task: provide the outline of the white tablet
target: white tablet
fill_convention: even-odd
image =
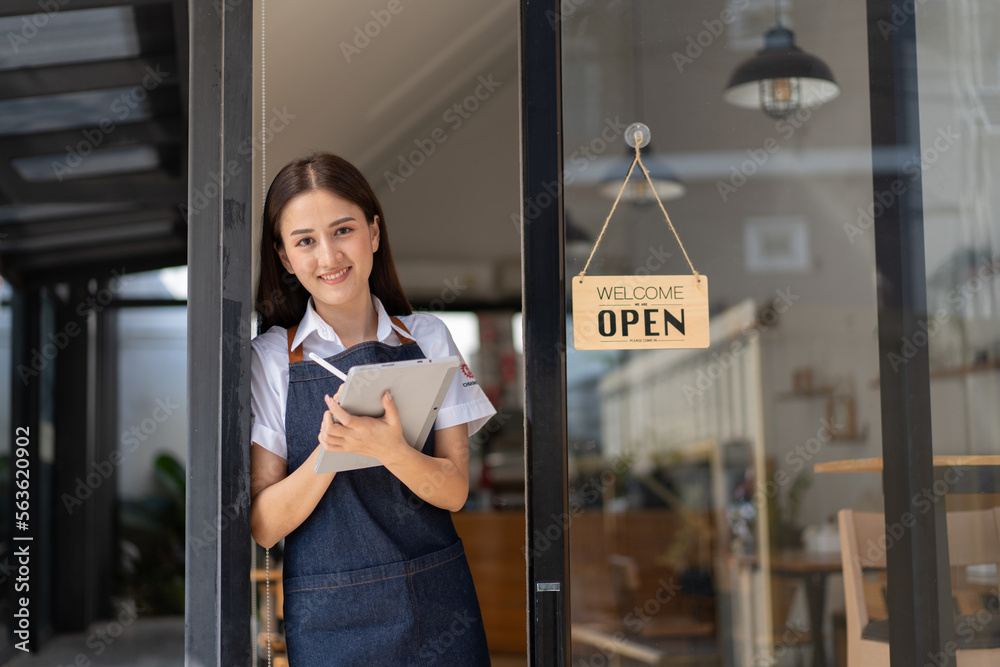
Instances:
[[[349,371],[341,395],[340,404],[351,415],[379,417],[383,415],[382,397],[386,389],[390,391],[399,413],[404,439],[414,448],[421,449],[429,434],[445,396],[460,365],[459,357],[452,356],[434,359],[419,359],[397,362],[353,366]],[[376,459],[358,454],[321,450],[314,468],[315,473],[329,473],[381,465]]]

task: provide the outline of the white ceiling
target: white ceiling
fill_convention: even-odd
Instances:
[[[519,212],[519,170],[517,49],[518,21],[516,0],[418,3],[410,0],[350,2],[289,0],[269,4],[266,19],[266,107],[286,110],[296,117],[267,145],[267,178],[294,157],[316,150],[332,151],[354,162],[368,177],[384,205],[394,254],[403,281],[413,300],[519,301],[519,233],[509,217]],[[260,116],[260,72],[258,59],[256,114]],[[256,31],[259,55],[259,16]]]

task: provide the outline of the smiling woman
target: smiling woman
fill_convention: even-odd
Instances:
[[[414,664],[435,654],[456,618],[463,618],[462,633],[446,646],[448,664],[489,665],[481,612],[463,547],[449,515],[464,506],[469,490],[469,438],[496,412],[478,385],[456,376],[442,404],[433,431],[418,451],[405,443],[394,401],[387,391],[382,401],[385,414],[379,418],[352,416],[336,403],[342,381],[309,356],[346,369],[356,365],[460,355],[444,322],[427,313],[413,314],[393,266],[382,209],[368,182],[353,165],[334,155],[318,154],[291,162],[276,175],[265,201],[257,307],[264,333],[252,341],[251,378],[251,533],[265,548],[285,539],[282,579],[286,639],[290,664],[373,664]],[[315,462],[322,452],[356,453],[377,459],[381,466],[330,473],[315,473]]]

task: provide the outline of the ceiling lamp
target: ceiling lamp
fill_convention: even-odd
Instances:
[[[803,106],[816,107],[836,97],[840,91],[829,68],[822,60],[803,51],[795,45],[793,32],[781,25],[776,3],[777,25],[766,32],[764,47],[735,70],[723,95],[724,100],[738,107],[762,109],[769,116],[780,119],[791,115]]]
[[[621,196],[622,200],[637,205],[653,203],[657,200],[653,193],[654,188],[661,201],[673,200],[682,197],[686,192],[686,188],[674,173],[659,160],[651,156],[650,147],[646,144],[640,144],[644,162],[649,165],[648,170],[653,186],[640,174],[638,178],[630,178]],[[634,150],[629,150],[627,157],[623,157],[608,173],[598,189],[601,194],[610,199],[615,199],[621,189],[621,184],[634,158]],[[634,141],[626,129],[625,140],[634,149]]]

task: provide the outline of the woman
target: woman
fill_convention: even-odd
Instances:
[[[479,387],[459,372],[441,407],[433,431],[419,452],[404,441],[392,397],[383,396],[383,418],[352,417],[336,403],[341,381],[302,356],[314,352],[345,371],[353,365],[459,354],[444,323],[429,314],[413,314],[395,272],[381,207],[367,181],[355,167],[336,155],[318,154],[287,164],[273,180],[264,205],[260,276],[256,304],[263,333],[252,341],[252,535],[265,548],[285,538],[283,573],[285,633],[291,667],[322,665],[486,665],[489,661],[479,606],[464,552],[449,515],[463,506],[468,494],[468,438],[496,412]],[[313,472],[320,450],[364,454],[378,459],[382,466],[327,474]]]

